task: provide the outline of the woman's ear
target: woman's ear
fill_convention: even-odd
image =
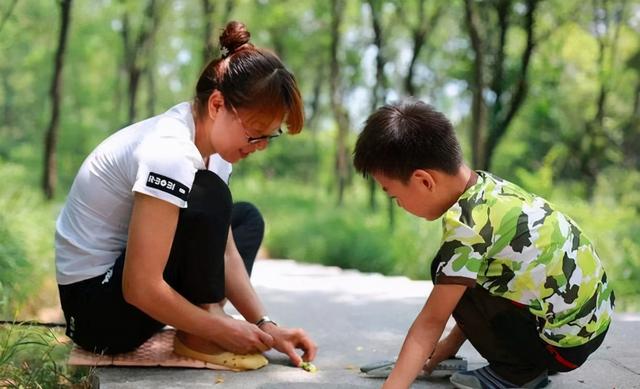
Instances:
[[[214,90],[212,94],[209,96],[208,103],[208,114],[211,119],[215,119],[215,117],[220,108],[224,105],[224,98],[222,94],[219,90]]]
[[[435,183],[436,185],[435,179],[433,175],[430,171],[422,169],[416,169],[412,175],[412,179],[417,181],[422,187],[432,192],[435,188]]]

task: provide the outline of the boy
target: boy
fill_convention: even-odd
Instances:
[[[601,344],[611,321],[614,297],[601,263],[590,242],[571,219],[559,212],[543,199],[487,172],[474,172],[463,163],[460,147],[451,124],[443,115],[421,101],[407,101],[394,105],[384,106],[370,116],[358,138],[354,154],[354,166],[364,175],[371,175],[398,205],[414,215],[430,220],[443,216],[443,232],[442,244],[430,268],[434,287],[426,303],[409,330],[394,369],[382,388],[407,388],[423,368],[428,372],[441,361],[455,354],[467,338],[490,364],[482,368],[452,375],[451,381],[457,388],[542,388],[548,384],[548,374],[574,370]],[[438,342],[451,314],[457,323],[448,335]]]

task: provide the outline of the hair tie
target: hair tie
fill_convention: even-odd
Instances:
[[[221,58],[224,59],[229,55],[229,49],[227,47],[223,46],[221,46],[220,49],[221,54]]]

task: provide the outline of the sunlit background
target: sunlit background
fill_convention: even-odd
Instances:
[[[304,95],[307,122],[301,135],[281,137],[266,150],[235,166],[231,184],[234,199],[257,203],[267,220],[267,235],[261,253],[272,258],[288,258],[427,280],[430,260],[439,244],[439,224],[408,217],[365,179],[355,174],[351,165],[352,146],[365,118],[374,108],[409,94],[428,102],[451,117],[464,148],[467,162],[477,169],[487,169],[551,200],[575,219],[593,239],[617,292],[620,310],[637,310],[640,287],[640,123],[640,1],[568,0],[345,1],[305,0],[272,1],[100,0],[70,2],[64,51],[59,51],[65,1],[3,0],[0,6],[0,312],[4,319],[46,317],[57,308],[53,253],[54,222],[76,172],[85,156],[104,138],[129,123],[154,115],[190,98],[203,63],[219,55],[216,38],[227,20],[246,22],[254,44],[275,50],[296,76]],[[57,95],[51,94],[55,69],[60,69]]]

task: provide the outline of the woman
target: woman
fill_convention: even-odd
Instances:
[[[268,362],[260,353],[273,348],[288,355],[294,365],[315,358],[316,346],[303,330],[279,327],[270,319],[251,285],[243,260],[237,251],[230,227],[232,199],[224,179],[206,168],[229,173],[228,165],[266,148],[271,139],[281,134],[280,125],[285,121],[291,134],[300,132],[303,125],[303,107],[296,81],[274,54],[249,44],[250,35],[242,23],[230,22],[220,37],[223,56],[210,62],[200,76],[193,103],[178,104],[163,114],[134,124],[115,133],[99,145],[85,160],[78,173],[56,225],[56,266],[61,302],[67,324],[67,335],[83,348],[109,354],[130,351],[143,343],[167,323],[178,330],[174,348],[178,353],[241,370],[261,367]],[[222,306],[225,298],[229,299],[247,321],[235,320],[224,313]],[[295,351],[296,347],[305,351],[302,359]]]

